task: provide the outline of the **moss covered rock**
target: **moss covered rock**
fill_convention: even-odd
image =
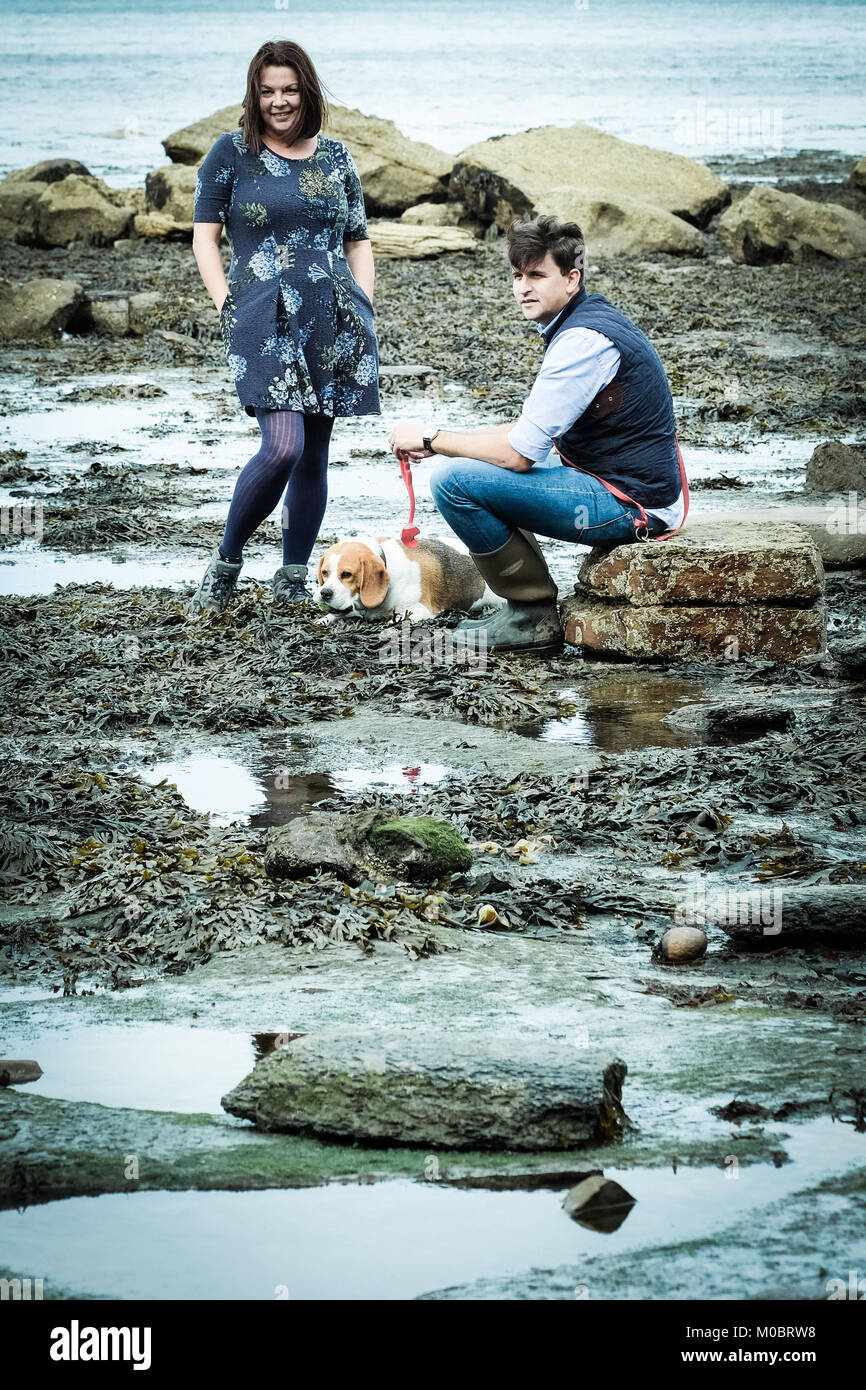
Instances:
[[[377,854],[389,864],[412,869],[419,876],[437,877],[469,869],[473,861],[471,852],[460,834],[449,822],[430,817],[415,817],[405,816],[382,822],[371,829],[370,842]]]
[[[349,883],[359,883],[363,878],[388,876],[415,879],[437,879],[447,874],[468,869],[472,863],[472,854],[459,833],[449,822],[429,817],[392,817],[380,812],[352,815],[314,811],[269,831],[265,855],[265,869],[272,878],[301,878],[321,870],[333,872]]]

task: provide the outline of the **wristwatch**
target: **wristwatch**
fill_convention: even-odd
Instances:
[[[429,452],[436,452],[432,442],[440,431],[441,427],[437,427],[428,435],[422,435],[422,440],[424,449]]]

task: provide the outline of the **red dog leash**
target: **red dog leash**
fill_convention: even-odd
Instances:
[[[413,524],[415,513],[415,499],[410,462],[407,454],[399,452],[398,456],[402,477],[410,499],[410,511],[408,523],[401,531],[401,542],[409,548],[417,548],[417,538],[420,533],[420,528]]]
[[[623,502],[638,508],[640,516],[633,518],[637,540],[644,541],[650,539],[661,541],[671,538],[679,532],[685,523],[689,508],[689,489],[681,450],[677,439],[676,443],[681,483],[684,502],[684,517],[677,527],[670,531],[661,533],[656,536],[650,536],[649,520],[642,505],[630,497],[611,483],[568,459],[554,442],[554,448],[565,465],[594,477],[613,495]]]

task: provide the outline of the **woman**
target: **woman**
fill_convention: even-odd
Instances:
[[[283,563],[272,579],[274,598],[282,602],[313,602],[305,584],[307,565],[326,507],[328,450],[334,417],[379,413],[378,358],[372,307],[374,268],[360,181],[352,156],[341,142],[320,135],[328,111],[313,64],[304,50],[290,41],[263,44],[249,66],[241,129],[219,136],[200,167],[195,196],[193,251],[205,285],[219,311],[222,339],[241,403],[262,429],[261,447],[238,476],[222,540],[193,599],[193,610],[223,611],[234,593],[243,560],[243,545],[285,494],[281,518]],[[224,226],[233,253],[226,280],[218,241]]]

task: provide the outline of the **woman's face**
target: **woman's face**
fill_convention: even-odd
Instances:
[[[291,138],[291,130],[300,112],[301,100],[297,72],[293,67],[264,66],[261,73],[260,110],[266,131],[276,138]]]

